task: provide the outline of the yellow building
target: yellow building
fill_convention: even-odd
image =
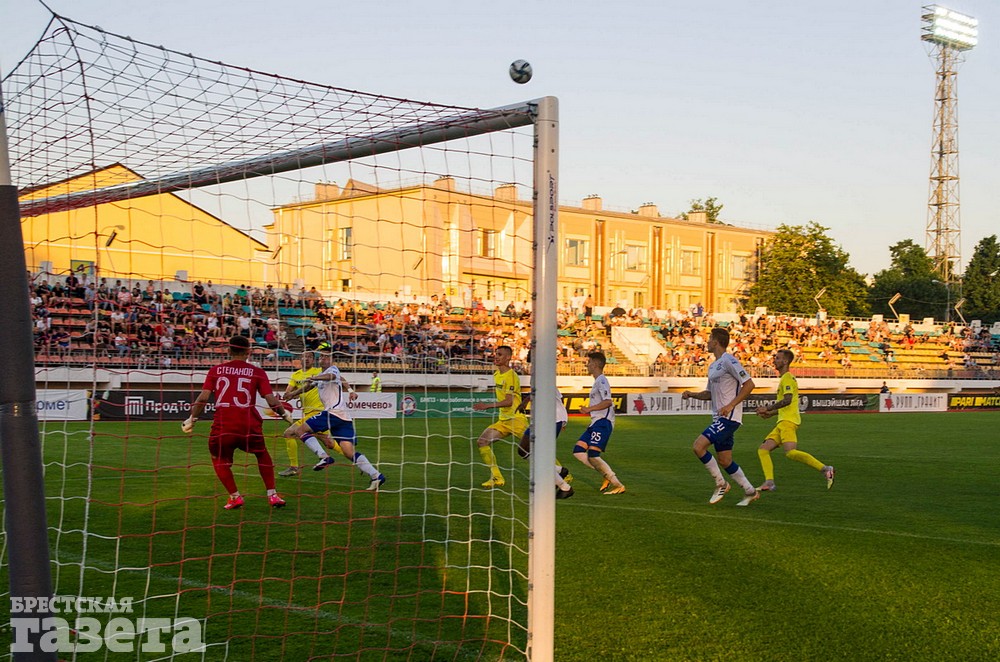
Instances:
[[[161,281],[210,280],[220,285],[316,287],[322,295],[377,299],[446,294],[455,305],[468,305],[474,297],[491,306],[530,300],[533,232],[531,192],[509,183],[484,194],[458,190],[454,178],[443,177],[432,183],[383,190],[354,180],[344,185],[317,183],[313,200],[275,207],[272,224],[265,226],[266,244],[174,194],[166,193],[21,219],[27,262],[32,271],[47,271],[60,276],[71,271],[105,278]],[[704,212],[683,220],[660,216],[655,205],[645,204],[633,213],[605,210],[598,196],[590,196],[578,207],[560,207],[560,241],[559,294],[561,302],[591,294],[596,305],[682,310],[700,302],[707,311],[733,312],[740,293],[748,286],[755,253],[771,233],[706,222]],[[138,181],[140,176],[121,165],[114,166],[21,194],[22,202]]]
[[[456,303],[468,304],[473,296],[484,300],[490,305],[529,299],[532,258],[532,206],[527,193],[512,185],[498,186],[491,196],[459,191],[449,176],[430,184],[382,190],[352,180],[342,189],[333,184],[317,184],[315,199],[275,208],[273,223],[267,227],[269,248],[277,258],[267,278],[281,284],[299,279],[324,291],[340,291],[363,298],[396,293],[426,297],[444,292]],[[738,295],[750,284],[755,253],[772,233],[706,222],[705,213],[691,213],[689,221],[660,216],[655,205],[647,204],[632,213],[603,210],[601,198],[592,195],[579,207],[560,207],[560,300],[591,294],[597,306],[613,306],[684,309],[701,301],[706,311],[735,312]]]
[[[81,275],[118,279],[166,281],[183,280],[210,280],[220,284],[262,284],[266,265],[270,257],[264,244],[219,218],[171,193],[164,193],[72,210],[21,218],[28,269],[35,272],[46,271],[60,277],[74,270]],[[128,168],[117,164],[88,174],[20,193],[21,202],[133,182],[143,179]]]

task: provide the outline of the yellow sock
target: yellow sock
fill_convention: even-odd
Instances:
[[[793,460],[807,465],[819,471],[823,469],[825,465],[810,454],[800,451],[796,449],[792,449],[786,453],[786,457]]]
[[[774,474],[773,463],[770,454],[770,452],[762,448],[758,448],[757,451],[764,475],[766,480],[774,481]]]
[[[493,478],[500,480],[502,480],[502,474],[500,473],[494,453],[490,445],[489,445],[479,447],[480,454],[483,460],[490,468]]]
[[[293,437],[289,438],[285,438],[286,448],[290,466],[295,467],[299,466],[298,457],[298,448],[300,441],[296,438]]]

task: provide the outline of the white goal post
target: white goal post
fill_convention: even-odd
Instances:
[[[21,217],[33,217],[171,192],[188,191],[206,185],[215,185],[418,147],[529,125],[534,127],[533,202],[534,251],[532,353],[533,360],[532,393],[550,394],[556,387],[557,283],[558,269],[558,101],[552,96],[518,104],[462,114],[436,121],[268,155],[122,184],[44,197],[27,197],[20,202]],[[532,425],[535,441],[530,467],[528,618],[528,659],[546,662],[553,659],[555,526],[555,500],[551,470],[555,461],[555,431],[551,425]],[[551,397],[532,397],[533,419],[540,421],[555,420],[555,404]],[[22,291],[27,283],[17,283],[11,290]]]

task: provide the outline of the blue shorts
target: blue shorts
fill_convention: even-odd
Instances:
[[[575,447],[574,452],[578,452],[579,449],[583,448],[596,451],[605,452],[613,430],[613,424],[607,419],[598,419],[589,426],[580,437]]]
[[[325,411],[311,417],[305,421],[306,425],[314,432],[321,432],[328,431],[331,438],[337,441],[346,441],[352,443],[356,443],[356,434],[353,422],[341,419],[328,412]]]
[[[529,458],[531,447],[531,440],[532,428],[529,426],[525,431],[518,446],[518,453],[523,458]],[[560,421],[556,423],[556,437],[558,437],[565,423]]]
[[[530,426],[525,431],[521,438],[521,442],[524,448],[528,448],[530,445],[530,439],[532,430]],[[556,437],[559,436],[565,424],[565,423],[560,421],[556,423]]]
[[[729,419],[720,417],[713,420],[712,424],[705,429],[702,433],[712,444],[717,451],[731,451],[734,446],[734,435],[737,429],[741,427],[741,423]]]

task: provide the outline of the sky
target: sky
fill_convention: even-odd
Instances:
[[[488,108],[550,95],[560,98],[560,201],[577,207],[591,193],[602,196],[605,209],[627,211],[652,201],[664,215],[679,215],[693,199],[718,198],[724,222],[758,229],[819,222],[850,256],[851,266],[868,275],[890,266],[889,246],[907,238],[925,245],[935,80],[934,65],[921,38],[921,1],[880,0],[841,6],[809,0],[618,0],[551,0],[508,5],[472,0],[380,0],[364,3],[239,0],[46,0],[55,11],[79,22],[212,60],[327,85],[439,103]],[[993,0],[958,0],[942,5],[980,19],[980,43],[961,66],[958,75],[962,268],[981,239],[1000,231],[1000,6]],[[28,52],[47,24],[49,13],[37,0],[4,0],[0,5],[0,71],[7,72]],[[525,85],[514,84],[507,75],[508,63],[521,57],[532,63],[535,77]]]

